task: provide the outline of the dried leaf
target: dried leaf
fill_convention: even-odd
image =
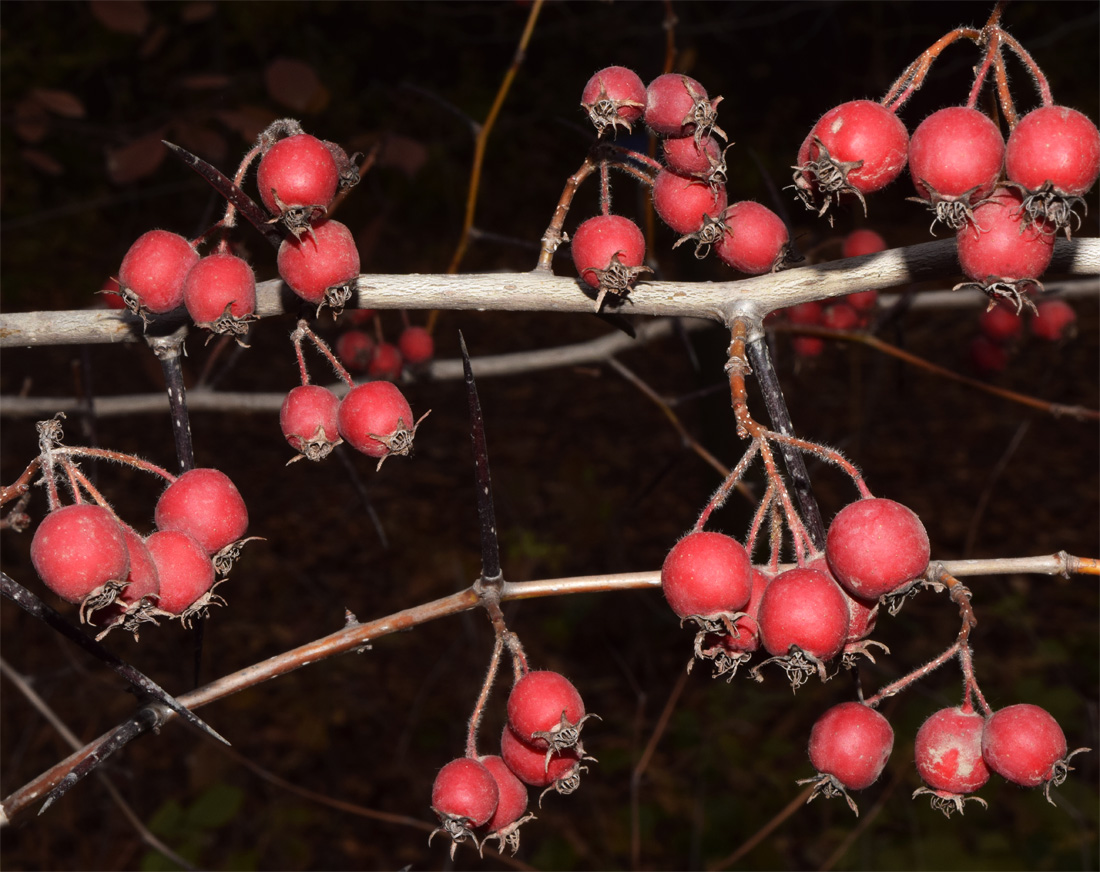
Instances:
[[[237,109],[229,110],[220,110],[214,113],[219,120],[229,128],[240,134],[246,141],[254,142],[262,131],[266,129],[272,121],[276,120],[277,115],[269,110],[256,106],[242,106]]]
[[[57,160],[43,152],[36,149],[28,149],[22,149],[21,155],[26,161],[37,169],[51,176],[58,176],[64,173],[64,167]]]
[[[38,143],[46,136],[50,125],[50,119],[44,107],[32,97],[27,97],[16,104],[14,113],[15,117],[15,129],[18,136],[25,141],[32,143]]]
[[[150,14],[143,0],[90,0],[89,6],[93,15],[104,27],[115,32],[138,35],[144,32],[150,21]]]
[[[106,164],[109,177],[117,184],[127,184],[150,175],[157,169],[167,153],[167,149],[161,140],[165,134],[164,129],[159,129],[119,148],[108,150]]]
[[[327,100],[327,92],[323,87],[317,74],[311,66],[301,61],[280,57],[269,64],[264,72],[265,84],[269,94],[273,99],[296,112],[318,111]]]
[[[192,2],[185,4],[181,12],[181,19],[186,23],[193,23],[205,20],[213,15],[215,10],[215,4],[206,0],[197,0],[197,2]]]
[[[84,118],[87,112],[81,100],[70,92],[55,89],[35,88],[31,93],[33,98],[46,109],[56,115],[67,118]]]

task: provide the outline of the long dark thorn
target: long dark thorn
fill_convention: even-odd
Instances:
[[[476,471],[477,501],[481,535],[482,567],[482,584],[500,584],[502,580],[497,532],[491,487],[489,464],[483,418],[469,355],[461,330],[459,334],[471,422],[471,436],[474,448]]]
[[[747,343],[746,349],[753,372],[760,387],[770,419],[772,429],[787,436],[795,436],[787,406],[773,366],[764,336],[762,336]],[[825,529],[820,510],[813,494],[808,471],[802,453],[795,447],[780,442],[779,448],[792,481],[803,521],[816,549],[825,551]]]
[[[276,225],[270,223],[268,214],[227,177],[214,167],[190,152],[170,142],[161,140],[185,165],[191,168],[203,178],[230,203],[277,249],[285,238]]]
[[[151,679],[129,664],[123,661],[100,643],[86,635],[67,621],[64,617],[41,599],[4,573],[0,573],[0,591],[6,597],[90,654],[101,661],[126,680],[140,694],[163,704],[181,716],[185,721],[227,745],[228,741]]]

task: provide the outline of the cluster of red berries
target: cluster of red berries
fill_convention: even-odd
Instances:
[[[779,573],[753,566],[746,550],[736,539],[717,532],[695,531],[682,538],[667,555],[661,571],[662,589],[673,611],[683,620],[696,623],[695,657],[714,661],[715,674],[732,676],[761,647],[771,656],[751,671],[758,681],[762,665],[781,664],[796,687],[814,672],[825,678],[826,663],[841,655],[849,664],[857,653],[868,654],[881,598],[901,596],[920,579],[928,564],[930,550],[928,536],[919,518],[909,508],[888,499],[864,498],[839,511],[828,529],[825,554],[812,555],[799,566]]]
[[[352,326],[342,331],[333,346],[337,356],[349,372],[366,375],[372,378],[395,380],[399,379],[405,366],[415,369],[428,363],[435,355],[434,338],[426,327],[405,325],[395,344],[383,340],[380,321],[375,310],[350,310],[345,313]],[[376,339],[362,327],[372,320],[375,325]]]
[[[57,595],[80,606],[81,619],[105,628],[100,636],[119,625],[137,634],[139,624],[161,617],[179,618],[185,625],[212,604],[222,601],[213,591],[230,570],[243,544],[249,515],[238,489],[224,473],[208,467],[187,471],[171,482],[158,499],[155,511],[156,531],[144,538],[105,505],[81,502],[52,509],[40,523],[31,542],[31,560],[41,580]]]
[[[507,723],[501,737],[500,755],[479,756],[473,751],[444,765],[434,780],[431,804],[441,824],[432,834],[443,831],[452,837],[452,856],[458,843],[469,838],[480,848],[487,839],[496,839],[500,850],[509,849],[514,854],[519,846],[519,827],[535,815],[526,813],[528,806],[528,785],[542,789],[540,800],[550,790],[565,795],[576,791],[587,761],[595,761],[585,753],[579,735],[586,719],[596,716],[587,712],[576,686],[559,673],[551,671],[529,671],[516,681],[507,700]]]
[[[975,337],[970,344],[970,360],[975,369],[984,374],[1000,373],[1006,369],[1012,352],[1024,334],[1024,317],[1005,301],[995,301],[993,306],[984,311],[978,318],[980,335]],[[1075,334],[1077,316],[1073,307],[1066,300],[1054,298],[1037,302],[1029,321],[1030,334],[1040,340],[1055,342],[1070,338]]]
[[[722,98],[710,98],[702,84],[689,76],[669,73],[657,77],[647,87],[633,70],[613,65],[597,72],[583,88],[581,104],[601,137],[621,127],[628,130],[640,119],[661,139],[662,165],[633,153],[629,154],[655,171],[651,179],[653,208],[667,225],[681,235],[676,245],[693,240],[697,257],[704,257],[712,247],[722,261],[742,273],[759,274],[778,269],[786,259],[790,241],[786,226],[775,213],[753,200],[728,204],[724,139],[726,135],[717,124],[717,107]],[[650,270],[642,265],[645,253],[644,235],[634,222],[605,210],[602,214],[584,221],[575,231],[571,244],[574,263],[582,280],[598,291],[597,309],[608,293],[625,298],[641,274]],[[606,208],[610,199],[602,198]]]

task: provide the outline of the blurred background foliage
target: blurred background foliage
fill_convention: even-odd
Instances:
[[[197,236],[223,209],[205,183],[163,153],[162,137],[183,144],[229,174],[264,124],[287,115],[350,151],[381,147],[379,160],[338,216],[356,233],[366,273],[442,272],[459,238],[472,149],[471,124],[485,118],[531,7],[526,3],[25,3],[4,3],[0,34],[0,297],[4,311],[87,307],[137,235],[155,226]],[[604,720],[585,731],[598,763],[573,797],[551,796],[525,831],[519,859],[537,868],[605,869],[631,866],[631,796],[636,797],[641,869],[699,868],[723,860],[784,808],[810,773],[804,742],[818,713],[853,694],[848,676],[791,692],[777,672],[762,685],[692,672],[648,768],[635,783],[630,775],[690,655],[691,638],[653,591],[523,602],[506,609],[535,666],[565,671]],[[384,548],[340,459],[283,468],[289,454],[272,414],[194,414],[197,462],[229,471],[246,497],[261,544],[250,546],[207,629],[203,681],[337,629],[346,607],[366,619],[444,595],[472,582],[480,566],[464,394],[456,382],[408,385],[414,410],[433,409],[411,458],[374,470],[365,457],[350,459],[389,538]],[[1096,426],[1054,419],[910,370],[865,350],[830,347],[819,360],[796,362],[783,336],[774,348],[798,433],[843,448],[864,470],[874,493],[905,501],[923,516],[938,558],[1098,552]],[[515,579],[655,569],[719,482],[646,398],[604,366],[482,380],[506,578]],[[719,120],[730,135],[730,196],[788,209],[803,250],[867,225],[897,246],[927,240],[927,215],[908,202],[908,178],[870,200],[871,218],[844,212],[832,231],[779,194],[803,135],[823,111],[847,99],[880,96],[908,62],[952,26],[985,22],[991,3],[674,3],[676,66],[724,97]],[[462,750],[464,728],[492,642],[487,622],[471,613],[381,641],[369,652],[316,665],[202,710],[243,756],[295,785],[362,806],[426,821],[434,771]],[[950,820],[913,800],[912,736],[926,715],[959,699],[958,671],[950,666],[883,706],[898,739],[882,781],[859,796],[860,819],[835,800],[803,807],[738,861],[737,868],[1096,869],[1098,754],[1080,755],[1055,807],[996,778],[981,793],[991,805]],[[335,811],[272,784],[176,724],[127,748],[106,770],[152,831],[201,869],[432,868],[448,864],[442,839],[427,848],[424,831]],[[529,270],[566,177],[580,165],[592,136],[577,105],[585,80],[606,64],[630,65],[647,81],[664,70],[663,3],[547,3],[489,145],[466,271]],[[1099,747],[1096,585],[1083,578],[974,578],[977,672],[994,707],[1025,701],[1046,706],[1064,726],[1070,745]],[[5,868],[173,868],[144,847],[92,778],[40,818],[28,813],[1,834]],[[0,611],[1,651],[84,741],[100,734],[133,709],[117,680],[6,603]],[[624,354],[622,360],[675,406],[692,433],[730,466],[740,454],[721,370],[727,338],[715,327]],[[1017,2],[1003,20],[1048,73],[1056,99],[1098,118],[1096,4]],[[144,348],[4,350],[0,381],[3,394],[141,393],[159,389],[158,367]],[[1063,348],[1024,342],[999,384],[1061,402],[1097,406],[1097,300],[1077,302],[1081,336]],[[442,313],[436,328],[439,357],[456,357],[459,327],[476,356],[593,339],[610,329],[592,316]],[[923,593],[876,633],[894,653],[860,669],[865,688],[877,687],[940,652],[954,639],[958,619],[945,598]],[[7,682],[2,684],[1,789],[5,796],[69,752]],[[260,323],[248,352],[226,352],[211,365],[221,389],[287,391],[297,380],[287,318]],[[977,311],[910,312],[885,337],[942,364],[963,370]],[[174,464],[168,416],[68,420],[68,436]],[[191,635],[169,625],[108,643],[175,693],[191,686]],[[952,47],[902,114],[910,129],[935,108],[965,101],[976,50]],[[157,485],[129,470],[98,468],[99,483],[125,519],[148,533]],[[697,262],[659,227],[652,256],[662,279],[728,279],[717,261]],[[0,468],[10,482],[36,451],[33,422],[5,417]],[[5,571],[33,587],[27,537],[2,532]],[[834,471],[811,469],[826,516],[856,495]],[[263,280],[275,276],[273,251],[246,227],[235,237]],[[737,498],[715,518],[717,528],[742,536],[752,508]],[[639,216],[643,198],[628,178],[615,180],[616,211]],[[485,722],[481,747],[490,754],[503,722],[503,687]],[[194,381],[217,349],[193,338],[187,368]],[[1009,62],[1021,109],[1037,103],[1027,74]],[[595,191],[583,189],[566,229],[595,211]],[[456,868],[502,867],[460,848]],[[1082,235],[1097,235],[1095,190]],[[397,313],[383,314],[386,332],[400,330]]]

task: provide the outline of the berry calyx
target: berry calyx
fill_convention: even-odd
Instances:
[[[92,504],[78,504],[57,508],[45,516],[36,530],[31,543],[30,556],[35,570],[44,584],[60,597],[71,603],[81,603],[81,621],[85,620],[85,614],[114,602],[126,583],[130,570],[130,559],[123,531],[115,516],[106,508]]]
[[[1084,748],[1078,749],[1068,755],[1065,735],[1056,720],[1043,708],[1029,704],[1019,704],[1000,709],[986,720],[981,742],[982,755],[989,768],[1009,781],[1027,787],[1043,786],[1047,800],[1054,804],[1050,797],[1050,787],[1062,784],[1071,768],[1067,762],[1076,754],[1091,750]]]
[[[662,142],[662,151],[666,166],[679,175],[697,178],[707,182],[715,187],[726,184],[727,178],[727,168],[723,149],[716,138],[708,136],[700,141],[693,136],[667,137]]]
[[[435,778],[432,790],[432,808],[439,818],[440,826],[429,837],[429,843],[436,832],[445,831],[452,839],[451,853],[452,857],[458,843],[469,837],[477,846],[477,840],[472,830],[487,823],[496,811],[499,801],[499,791],[496,780],[483,763],[471,758],[465,757],[453,760],[442,768]]]
[[[661,135],[678,137],[691,135],[699,141],[712,132],[727,140],[726,134],[717,125],[716,108],[722,97],[710,100],[705,89],[698,81],[685,75],[670,73],[656,77],[646,88],[645,122],[653,132]]]
[[[827,532],[826,559],[837,581],[853,596],[873,600],[885,595],[894,593],[924,572],[928,565],[930,550],[928,535],[918,516],[904,505],[888,499],[865,498],[845,506],[832,521]]]
[[[307,231],[311,223],[324,215],[334,199],[340,179],[340,173],[332,152],[322,141],[308,134],[299,133],[277,141],[262,155],[257,171],[257,184],[262,201],[268,210],[286,225],[297,238]]]
[[[652,192],[653,206],[659,217],[671,228],[683,236],[674,244],[674,248],[690,240],[696,241],[695,256],[702,259],[709,251],[710,246],[719,242],[727,234],[722,216],[727,204],[727,194],[724,184],[715,187],[698,179],[679,175],[667,169],[661,169],[655,177]]]
[[[183,286],[183,300],[188,312],[197,325],[217,334],[241,335],[247,332],[249,322],[255,319],[256,297],[256,284],[254,272],[248,263],[235,255],[224,253],[210,255],[199,260],[189,272]]]
[[[785,262],[789,253],[790,241],[788,230],[782,219],[771,210],[759,203],[752,201],[741,201],[728,207],[723,214],[725,232],[715,244],[715,251],[719,259],[734,269],[750,275],[757,275],[778,270]]]
[[[326,387],[315,385],[302,385],[291,390],[283,401],[280,411],[280,427],[288,443],[299,453],[289,463],[304,457],[310,460],[317,461],[324,459],[340,441],[337,419],[340,398]]]
[[[935,214],[934,224],[938,220],[957,231],[972,215],[972,206],[991,194],[1000,175],[1005,153],[1004,140],[996,124],[985,113],[963,106],[953,106],[935,112],[918,125],[911,138],[909,146],[909,168],[918,196],[917,200],[929,206]]]
[[[689,672],[694,664],[694,658],[713,661],[712,677],[727,676],[727,682],[732,681],[740,665],[748,661],[760,645],[758,618],[760,602],[772,577],[758,568],[752,568],[752,591],[749,601],[731,622],[732,631],[698,633],[696,637],[694,657],[688,664]]]
[[[797,783],[813,783],[815,787],[808,802],[820,795],[828,797],[843,795],[854,813],[858,816],[858,808],[846,791],[851,790],[862,790],[874,783],[883,771],[892,750],[894,733],[886,718],[876,711],[859,702],[845,702],[830,708],[814,723],[808,746],[810,761],[819,774],[813,778],[801,780]]]
[[[609,128],[614,135],[620,125],[631,133],[633,123],[642,117],[646,100],[646,87],[640,78],[633,70],[620,66],[609,66],[595,73],[586,84],[582,92],[581,105],[586,111],[590,120],[596,128],[598,136],[602,136]]]
[[[643,265],[645,253],[645,239],[640,229],[632,220],[616,215],[600,215],[586,220],[575,230],[571,243],[571,252],[579,277],[592,288],[597,289],[596,310],[600,309],[607,293],[624,300],[641,275],[652,271]]]
[[[407,400],[396,386],[387,381],[373,381],[354,386],[341,401],[337,414],[337,425],[340,436],[355,449],[369,456],[379,458],[378,469],[390,455],[407,455],[412,451],[416,429],[427,413],[416,421]]]
[[[502,732],[501,745],[501,756],[511,771],[523,782],[534,787],[546,788],[542,795],[551,790],[567,796],[579,787],[581,774],[588,770],[583,761],[593,760],[577,748],[567,748],[547,754],[546,750],[524,742],[507,724]]]
[[[180,618],[184,626],[188,626],[192,618],[206,611],[209,605],[224,604],[224,600],[213,592],[216,576],[214,562],[201,543],[190,534],[177,530],[159,530],[146,538],[146,545],[157,569],[160,585],[157,612]]]
[[[543,751],[547,761],[554,752],[575,747],[579,754],[583,755],[580,735],[584,722],[595,715],[586,714],[583,700],[574,685],[560,673],[544,670],[529,672],[517,681],[510,692],[507,704],[509,726],[522,741]]]
[[[243,499],[233,482],[221,471],[211,468],[196,468],[183,473],[162,493],[156,505],[155,520],[159,531],[183,531],[194,537],[209,555],[213,555],[242,538],[248,526],[248,511]]]
[[[89,617],[89,623],[105,628],[95,638],[101,639],[117,626],[133,633],[136,640],[139,635],[140,624],[147,622],[156,623],[157,610],[156,605],[159,598],[160,581],[155,562],[144,541],[133,528],[125,524],[120,524],[129,557],[130,566],[125,585],[120,591],[116,600],[105,607],[99,608]]]
[[[349,300],[354,290],[360,267],[360,260],[353,236],[346,226],[334,220],[327,220],[315,225],[301,239],[289,238],[281,243],[277,258],[278,271],[282,279],[298,296],[320,308],[327,305],[338,312]]]
[[[984,806],[985,802],[978,797],[965,797],[983,786],[989,779],[989,770],[982,755],[982,741],[985,719],[968,706],[941,709],[927,718],[916,734],[914,752],[917,771],[930,789],[919,789],[912,795],[931,794],[933,807],[941,809],[948,817],[954,809],[962,813],[965,799],[974,799]]]
[[[839,203],[842,194],[852,194],[858,198],[866,211],[865,195],[880,189],[896,179],[906,165],[909,140],[905,127],[892,111],[873,101],[857,100],[842,104],[826,112],[814,126],[800,149],[793,180],[796,193],[808,209],[824,216],[831,202]]]
[[[177,234],[162,230],[151,230],[141,235],[131,246],[120,265],[118,279],[123,299],[131,310],[145,318],[149,313],[160,314],[176,309],[183,301],[183,287],[188,274],[199,260],[199,255],[189,241]]]

